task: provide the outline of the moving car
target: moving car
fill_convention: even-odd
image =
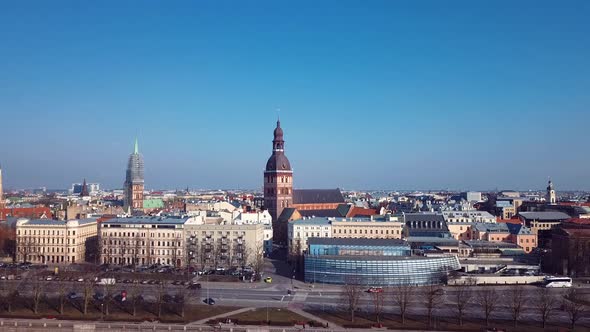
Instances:
[[[272,277],[266,277],[264,280],[265,283],[272,283]]]
[[[370,287],[367,291],[367,292],[372,293],[381,293],[383,292],[383,288],[379,287]]]
[[[215,300],[211,298],[208,298],[204,300],[205,303],[209,305],[213,305],[215,304]]]

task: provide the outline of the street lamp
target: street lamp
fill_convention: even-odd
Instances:
[[[104,313],[103,306],[104,308],[104,303],[101,303],[101,320],[104,320]]]

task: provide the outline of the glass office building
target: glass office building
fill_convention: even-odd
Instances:
[[[460,270],[460,264],[457,255],[442,255],[430,257],[424,256],[412,256],[408,246],[400,241],[389,248],[384,248],[382,244],[369,239],[321,239],[321,243],[316,243],[315,239],[309,239],[310,254],[304,256],[305,282],[312,283],[344,284],[349,283],[357,283],[369,286],[390,286],[404,284],[422,285],[437,283],[441,283],[449,271]],[[330,240],[334,243],[329,244]]]

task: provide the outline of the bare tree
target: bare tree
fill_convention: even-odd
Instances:
[[[67,296],[67,292],[69,289],[68,285],[64,282],[59,282],[58,285],[58,295],[59,313],[62,314],[64,313],[64,307],[66,300]]]
[[[83,314],[86,315],[88,311],[88,306],[91,300],[93,291],[95,286],[93,281],[90,279],[85,279],[83,283]]]
[[[141,301],[143,298],[141,294],[141,289],[138,283],[134,283],[129,290],[128,297],[132,307],[132,315],[136,317],[137,310],[137,306]]]
[[[458,283],[454,293],[454,297],[459,323],[462,327],[463,323],[463,318],[466,310],[473,301],[473,285],[475,285],[475,279],[469,278],[462,283]]]
[[[541,288],[537,290],[536,295],[534,306],[541,318],[542,326],[544,328],[546,327],[546,323],[549,319],[556,307],[556,300],[554,296],[550,293],[548,288]]]
[[[402,325],[405,324],[405,320],[407,311],[411,303],[414,291],[414,285],[411,284],[409,280],[406,280],[396,286],[392,290],[392,295],[393,301],[398,308],[400,313],[400,317],[402,321]]]
[[[161,318],[163,304],[164,300],[164,296],[166,295],[166,288],[165,281],[160,281],[160,283],[158,286],[156,294],[156,298],[157,314],[158,318]]]
[[[181,290],[178,291],[175,296],[175,299],[178,304],[179,310],[179,315],[183,318],[185,317],[186,305],[189,298],[193,297],[195,291],[191,288],[189,286],[189,288]]]
[[[481,289],[476,292],[476,300],[480,305],[486,321],[486,326],[489,326],[489,322],[490,318],[493,313],[497,308],[499,299],[498,294],[495,289],[496,288],[490,287],[486,287]]]
[[[261,273],[263,272],[264,266],[264,245],[261,241],[261,243],[257,243],[253,248],[253,252],[249,255],[250,261],[250,263],[255,273],[255,280],[260,278]]]
[[[375,315],[376,321],[377,324],[380,325],[380,321],[384,308],[384,295],[382,291],[383,290],[379,291],[378,291],[370,293],[373,306],[373,310]]]
[[[564,294],[563,299],[563,306],[564,310],[568,315],[571,325],[571,329],[574,330],[577,322],[586,312],[586,307],[583,301],[582,295],[573,288],[571,288],[568,292]]]
[[[432,324],[432,317],[434,312],[441,304],[443,297],[443,288],[439,285],[434,283],[421,287],[421,298],[427,311],[428,320],[429,328]]]
[[[13,304],[15,303],[19,295],[19,290],[21,286],[21,282],[15,280],[13,281],[7,281],[3,283],[3,289],[5,293],[3,295],[3,299],[5,299],[7,307],[8,312],[11,313]]]
[[[45,285],[43,281],[38,278],[34,277],[32,277],[30,281],[32,289],[33,311],[36,315],[38,313],[39,305],[43,297],[45,289]]]
[[[508,303],[511,313],[515,329],[517,327],[518,323],[524,309],[524,300],[525,300],[523,287],[519,285],[516,285],[510,288],[510,296],[508,299],[509,303]]]
[[[341,296],[346,305],[351,317],[351,322],[354,322],[355,316],[356,311],[358,310],[360,299],[363,293],[363,289],[359,277],[349,276],[345,278],[345,282],[342,292]]]
[[[103,292],[104,297],[103,301],[104,307],[104,314],[108,316],[109,314],[109,306],[114,296],[114,292],[115,284],[110,282],[106,282],[103,284],[104,294]]]

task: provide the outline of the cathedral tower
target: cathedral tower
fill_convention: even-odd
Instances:
[[[264,174],[264,194],[265,208],[267,209],[275,222],[281,214],[284,208],[292,206],[293,200],[293,172],[289,161],[284,152],[284,146],[283,131],[280,124],[280,120],[278,120],[277,125],[274,131],[273,148],[272,154],[267,162]]]
[[[134,148],[134,153],[131,154],[128,161],[128,165],[126,173],[126,180],[124,186],[125,192],[124,203],[124,207],[126,211],[142,210],[143,208],[144,175],[144,163],[142,155],[138,151],[138,143],[136,138]]]

